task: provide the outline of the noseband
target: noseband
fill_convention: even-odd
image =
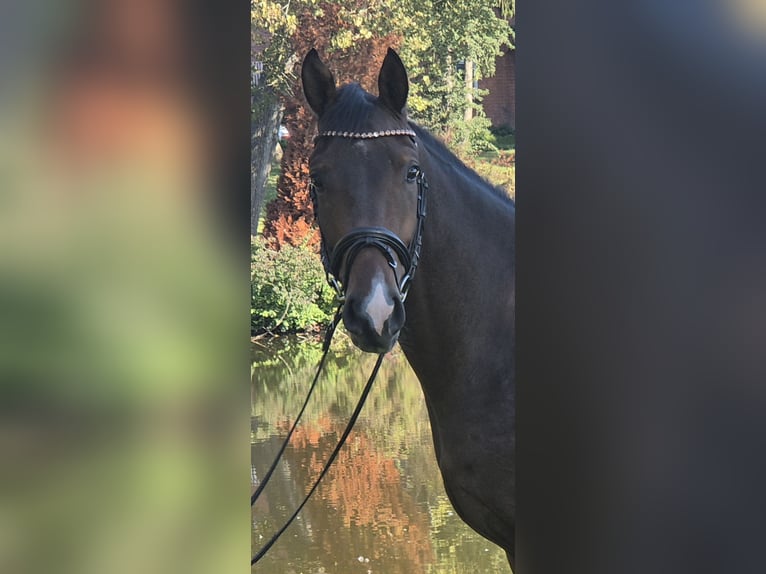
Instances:
[[[355,258],[363,248],[373,247],[382,252],[396,277],[397,259],[406,270],[401,279],[396,281],[403,302],[406,298],[419,262],[426,211],[426,195],[428,184],[424,172],[418,168],[416,180],[417,186],[417,220],[415,233],[408,246],[395,233],[384,227],[359,227],[353,229],[341,238],[333,248],[329,249],[320,226],[321,250],[321,258],[328,283],[335,291],[341,302],[345,300],[345,292],[351,267]],[[360,139],[370,139],[382,137],[406,135],[414,139],[416,135],[414,131],[408,130],[389,130],[377,132],[352,132],[330,131],[320,132],[316,137],[338,137]],[[313,204],[315,219],[318,219],[318,204],[315,184],[311,181],[310,186],[310,196]],[[340,279],[340,274],[345,260],[346,266],[345,275]]]

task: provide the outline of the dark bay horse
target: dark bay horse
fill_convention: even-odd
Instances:
[[[448,149],[425,130],[408,120],[405,107],[409,89],[406,71],[395,51],[389,49],[378,76],[378,98],[352,83],[337,90],[333,76],[313,49],[303,61],[302,78],[305,97],[318,118],[318,134],[310,161],[312,195],[323,243],[323,262],[345,298],[343,321],[354,343],[365,352],[385,353],[398,341],[421,384],[429,414],[436,455],[449,499],[461,518],[484,537],[504,548],[513,566],[515,522],[515,404],[514,393],[515,205],[510,199],[460,162]]]

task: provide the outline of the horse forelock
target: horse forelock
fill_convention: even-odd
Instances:
[[[358,84],[354,83],[346,85],[339,89],[331,104],[319,120],[319,132],[336,131],[361,133],[365,132],[404,129],[408,127],[406,117],[393,111],[379,103],[378,98],[367,92]]]

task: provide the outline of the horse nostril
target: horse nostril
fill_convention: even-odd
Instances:
[[[343,321],[346,328],[350,333],[357,334],[363,334],[367,326],[367,315],[361,307],[361,303],[359,299],[354,297],[347,297],[344,307],[343,314]]]
[[[388,332],[393,335],[398,332],[404,325],[406,316],[403,303],[400,297],[398,295],[394,300],[394,308],[388,320]]]

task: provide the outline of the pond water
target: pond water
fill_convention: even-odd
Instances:
[[[420,386],[399,349],[386,357],[360,417],[342,451],[301,514],[253,570],[265,574],[508,574],[510,569],[503,551],[471,530],[455,514],[447,498],[435,459],[427,413]],[[376,357],[348,348],[331,354],[311,402],[278,467],[252,513],[254,553],[278,530],[304,497],[338,441],[373,366]],[[252,404],[252,482],[254,487],[266,472],[303,401],[322,351],[318,344],[282,339],[263,346],[256,344],[253,351]]]

